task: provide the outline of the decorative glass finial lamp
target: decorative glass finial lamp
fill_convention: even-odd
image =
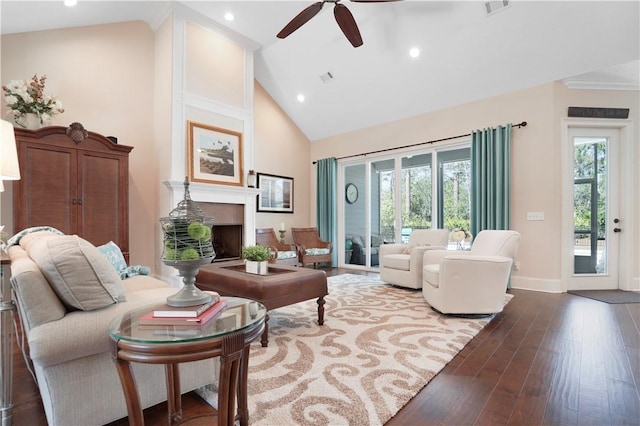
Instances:
[[[179,292],[167,298],[167,305],[176,307],[193,306],[206,303],[211,300],[211,295],[202,291],[195,286],[195,278],[201,266],[212,262],[215,257],[212,241],[211,227],[214,219],[206,217],[204,213],[190,198],[188,177],[184,183],[185,189],[184,200],[180,202],[176,208],[170,212],[169,216],[160,219],[164,235],[164,240],[162,260],[166,265],[176,268],[183,280],[184,286]]]

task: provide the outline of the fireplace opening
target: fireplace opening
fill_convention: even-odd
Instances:
[[[241,254],[243,234],[243,225],[212,225],[212,242],[216,255],[214,262],[219,261],[236,260],[241,258]]]

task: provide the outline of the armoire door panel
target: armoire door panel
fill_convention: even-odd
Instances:
[[[82,205],[79,227],[80,231],[86,238],[99,244],[103,244],[112,241],[117,243],[124,240],[123,235],[124,230],[122,216],[126,209],[121,196],[122,192],[121,184],[119,180],[121,166],[121,160],[117,157],[101,156],[84,153],[80,157],[80,168],[81,172],[79,180]]]
[[[21,164],[24,171],[21,178],[22,184],[30,189],[24,193],[24,207],[21,211],[16,221],[16,230],[34,226],[51,226],[67,234],[76,233],[75,225],[77,218],[77,209],[75,203],[77,199],[75,182],[77,170],[75,155],[75,151],[58,149],[54,150],[46,149],[36,144],[26,146]]]

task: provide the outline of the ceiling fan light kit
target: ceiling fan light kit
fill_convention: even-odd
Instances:
[[[322,0],[324,1],[314,3],[304,9],[289,22],[277,35],[277,37],[283,39],[287,37],[319,13],[325,3],[334,3],[334,16],[341,30],[353,47],[358,47],[363,45],[363,41],[358,27],[353,16],[346,6],[340,3],[341,0]],[[401,0],[351,0],[349,1],[364,3],[376,3],[396,1]]]

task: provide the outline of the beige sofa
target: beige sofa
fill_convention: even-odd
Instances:
[[[83,310],[69,306],[68,295],[62,294],[60,289],[51,283],[51,265],[42,268],[44,247],[43,239],[61,237],[48,232],[37,232],[25,236],[7,250],[11,258],[11,281],[15,300],[28,343],[28,350],[34,369],[49,425],[102,425],[127,416],[126,406],[121,385],[110,351],[109,324],[117,316],[137,307],[163,301],[177,290],[160,280],[144,275],[139,275],[117,281],[121,276],[105,271],[123,293],[113,296],[124,301],[112,302],[105,307],[96,308],[97,299],[92,300]],[[164,365],[134,364],[133,369],[141,403],[145,408],[166,400],[166,391]],[[214,382],[214,359],[180,365],[182,393]],[[86,272],[81,265],[71,263],[60,266],[60,258],[65,252],[48,243],[55,253],[51,255],[58,269],[67,269],[72,275],[77,268],[79,280],[86,282]],[[78,242],[82,251],[90,251],[94,256],[97,249],[88,247],[83,240]],[[91,297],[102,292],[100,288],[91,290]]]

